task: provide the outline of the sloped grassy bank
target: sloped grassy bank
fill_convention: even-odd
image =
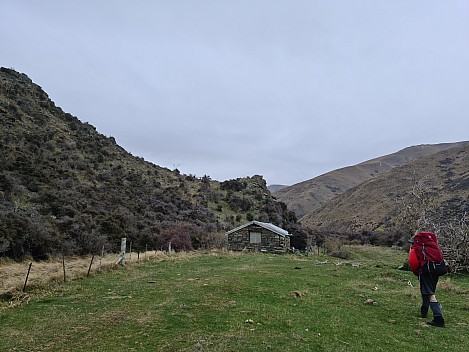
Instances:
[[[420,301],[417,279],[409,272],[396,270],[406,257],[406,253],[400,250],[374,247],[347,247],[352,258],[345,260],[324,256],[305,256],[208,252],[155,262],[143,262],[121,269],[70,282],[41,297],[32,295],[28,304],[0,311],[0,351],[238,351],[242,350],[259,351],[430,351],[436,348],[457,351],[469,351],[469,342],[466,337],[469,332],[469,279],[465,277],[449,277],[442,280],[438,294],[443,306],[448,328],[440,329],[426,326],[425,320],[418,316]]]

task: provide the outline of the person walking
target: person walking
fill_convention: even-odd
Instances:
[[[438,301],[435,294],[439,276],[446,274],[446,266],[439,246],[435,234],[430,232],[421,232],[416,234],[413,238],[408,241],[412,244],[409,254],[409,263],[413,272],[419,279],[420,289],[422,300],[421,310],[420,308],[422,318],[426,318],[428,313],[429,307],[432,311],[433,315],[433,320],[426,322],[430,325],[438,327],[445,327],[445,321],[442,312],[442,307]]]

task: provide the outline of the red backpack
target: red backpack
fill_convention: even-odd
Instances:
[[[443,256],[437,241],[436,234],[429,232],[420,232],[414,236],[414,247],[420,260],[421,266],[425,265],[428,262],[435,262],[439,263],[443,261]]]

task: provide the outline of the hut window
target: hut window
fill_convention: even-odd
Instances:
[[[255,232],[250,232],[250,243],[261,243],[261,233]]]

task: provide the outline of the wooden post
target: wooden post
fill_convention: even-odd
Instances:
[[[139,258],[140,252],[138,249],[137,254],[137,261],[139,261]]]
[[[125,260],[126,244],[126,238],[122,238],[121,241],[121,259],[120,264],[123,265],[125,264]]]
[[[125,261],[126,243],[126,238],[121,238],[121,251],[118,259],[116,263],[117,264],[125,265]]]
[[[94,257],[94,255],[93,253],[91,260],[87,274],[87,278],[90,274],[90,272],[92,265]]]
[[[132,255],[132,243],[130,240],[129,250],[130,254],[129,261],[131,261]]]
[[[145,255],[144,256],[146,261],[147,255],[148,246],[146,243],[145,250]]]
[[[65,258],[64,254],[62,254],[62,258],[63,270],[64,284],[66,281],[66,271],[65,262]]]
[[[169,242],[168,245],[168,254],[171,255],[172,250],[171,246],[171,242]]]
[[[28,271],[26,277],[25,282],[23,288],[23,292],[25,292],[27,283],[29,276],[32,264],[32,261],[29,265]]]

